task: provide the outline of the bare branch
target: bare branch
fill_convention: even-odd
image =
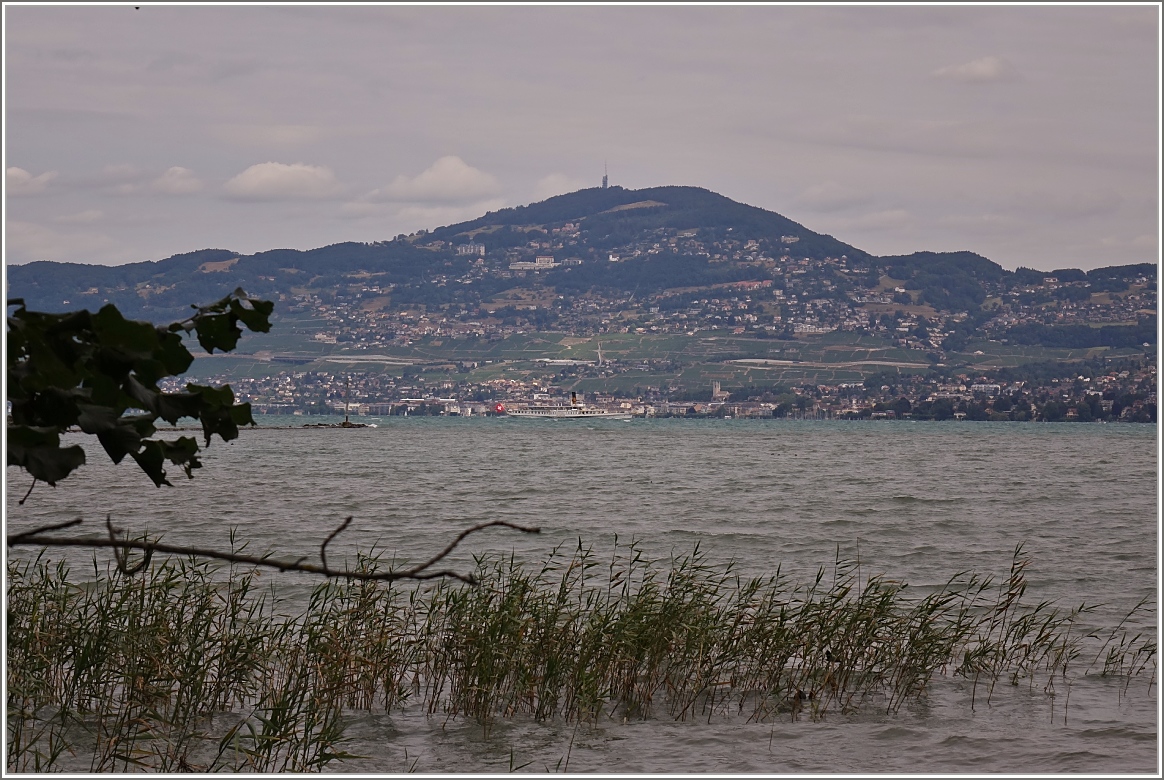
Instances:
[[[25,538],[50,531],[59,530],[75,526],[83,522],[82,518],[78,518],[65,522],[36,528],[26,531],[8,536],[8,543],[11,544]]]
[[[126,574],[133,574],[145,568],[155,552],[160,553],[190,556],[296,572],[318,574],[331,578],[342,578],[364,581],[426,580],[441,578],[455,579],[470,584],[477,584],[472,575],[465,575],[449,570],[427,571],[446,556],[470,534],[494,526],[503,526],[526,533],[540,533],[540,528],[520,526],[506,521],[491,521],[465,529],[439,554],[418,566],[402,571],[367,572],[346,570],[338,571],[329,569],[323,556],[326,545],[351,523],[349,518],[325,540],[321,549],[322,565],[304,563],[305,557],[294,560],[278,560],[266,555],[259,556],[139,539],[119,539],[108,515],[106,524],[109,536],[67,537],[44,535],[45,532],[78,525],[81,518],[53,526],[47,526],[7,537],[7,546],[32,545],[47,547],[71,547],[108,548],[113,551],[119,570]],[[131,550],[139,550],[146,554],[144,560],[132,568],[127,565],[127,553]]]
[[[29,488],[24,497],[19,500],[18,505],[24,505],[24,504],[31,493],[36,484],[38,480],[34,478]]]
[[[350,516],[325,539],[320,548],[320,556],[323,569],[327,571],[328,569],[326,557],[326,548],[329,543],[344,530],[345,530],[352,521],[354,517]]]
[[[405,572],[408,576],[417,577],[422,572],[441,560],[453,551],[468,535],[493,526],[504,526],[527,533],[540,533],[540,528],[527,528],[505,521],[498,520],[482,523],[464,530],[441,552],[426,562]]]

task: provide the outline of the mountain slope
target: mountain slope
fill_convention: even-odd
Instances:
[[[475,220],[432,230],[431,239],[446,240],[492,232],[501,227],[530,226],[580,221],[582,230],[592,233],[591,238],[600,241],[610,236],[620,238],[660,228],[681,230],[698,229],[742,233],[753,239],[779,240],[784,236],[797,237],[797,253],[816,258],[845,255],[854,258],[870,257],[865,252],[826,235],[819,234],[777,213],[733,201],[726,197],[702,188],[678,186],[670,186],[631,190],[616,187],[592,188],[550,198],[539,203],[491,212]]]
[[[708,291],[742,283],[767,289],[769,319],[781,308],[786,322],[795,300],[802,310],[808,301],[827,300],[842,308],[883,300],[928,307],[933,311],[976,313],[988,297],[1042,283],[1046,274],[1025,268],[1013,273],[974,252],[924,252],[879,258],[771,212],[695,187],[668,186],[633,190],[617,187],[584,189],[528,205],[491,212],[476,219],[371,244],[347,242],[309,250],[276,249],[245,256],[218,248],[179,254],[163,260],[112,267],[41,262],[7,268],[10,295],[39,310],[95,309],[111,301],[128,316],[164,321],[186,315],[189,304],[210,302],[241,286],[251,294],[283,301],[305,297],[383,307],[454,308],[471,319],[495,308],[494,302],[528,298],[548,301],[594,295],[616,308],[618,300],[654,299],[665,308],[689,308],[690,301],[713,297]],[[1054,272],[1068,287],[1047,293],[1053,301],[1068,293],[1078,301],[1097,291],[1118,292],[1128,288],[1128,278],[1156,276],[1153,265],[1083,271],[1067,269]],[[1041,306],[1044,293],[1022,293]],[[885,288],[887,278],[905,292]],[[804,311],[805,323],[815,321],[812,312]]]

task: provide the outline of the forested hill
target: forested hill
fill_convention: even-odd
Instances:
[[[616,186],[607,188],[590,188],[551,198],[539,203],[491,212],[473,221],[436,229],[431,232],[431,239],[448,240],[475,235],[498,247],[525,244],[527,228],[575,222],[587,233],[589,242],[598,249],[618,247],[659,229],[682,231],[694,229],[715,233],[734,232],[752,239],[778,241],[786,235],[798,238],[796,254],[816,258],[846,255],[852,258],[867,258],[869,254],[829,236],[816,233],[777,213],[733,201],[726,197],[702,188],[675,186],[630,190]]]
[[[672,186],[633,190],[616,187],[584,189],[528,205],[491,212],[474,220],[368,244],[347,242],[305,251],[277,249],[244,256],[224,249],[205,249],[160,260],[113,267],[78,264],[38,262],[8,268],[8,298],[23,298],[31,308],[52,311],[97,308],[110,301],[130,316],[162,321],[185,315],[191,302],[210,302],[241,286],[254,295],[280,300],[303,295],[379,296],[377,306],[451,306],[471,316],[517,287],[570,298],[590,294],[613,302],[621,298],[654,299],[663,307],[682,307],[700,291],[749,281],[802,300],[828,299],[851,306],[888,296],[940,312],[977,312],[990,297],[1008,292],[1028,296],[1038,306],[1067,294],[1072,301],[1096,292],[1125,290],[1135,278],[1155,286],[1156,268],[1150,264],[1083,271],[1067,268],[1047,273],[1023,268],[1014,273],[973,252],[921,253],[879,258],[779,215],[700,188]],[[1059,280],[1042,291],[1020,290],[1025,285],[1043,286],[1048,276]],[[530,270],[539,257],[546,266]]]

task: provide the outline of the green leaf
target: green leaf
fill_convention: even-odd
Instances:
[[[246,298],[239,299],[238,298],[230,300],[230,310],[249,329],[256,332],[269,332],[270,328],[269,316],[273,312],[274,302],[263,301]],[[250,304],[251,308],[244,306],[244,301]],[[242,293],[241,289],[235,293]]]
[[[54,485],[86,462],[83,448],[77,445],[61,448],[59,440],[59,431],[54,428],[43,428],[16,425],[7,427],[7,465],[21,467],[36,479]]]
[[[159,346],[156,328],[149,323],[126,320],[113,304],[106,304],[92,319],[93,327],[100,338],[104,348],[115,351],[127,359],[141,359],[150,357]]]
[[[238,426],[249,425],[256,425],[252,415],[251,404],[248,402],[232,406],[229,411],[233,422]]]
[[[135,377],[131,375],[126,380],[123,386],[127,395],[141,408],[157,414],[160,404],[161,393],[145,386]]]
[[[158,488],[162,485],[173,486],[166,478],[164,467],[164,458],[159,447],[146,445],[141,451],[130,453],[139,466],[151,479]]]
[[[99,441],[112,461],[116,464],[121,462],[126,455],[136,455],[139,451],[141,444],[141,437],[130,427],[116,426],[110,429],[97,434]]]
[[[182,418],[199,418],[203,407],[200,395],[188,392],[160,394],[157,412],[158,417],[174,425]]]
[[[120,415],[118,411],[107,406],[91,404],[77,404],[80,413],[77,422],[83,432],[89,434],[99,434],[116,428]]]
[[[269,332],[273,303],[249,298],[241,288],[209,306],[199,307],[191,318],[162,327],[126,319],[114,305],[106,305],[94,315],[85,310],[62,314],[28,311],[20,299],[8,303],[18,307],[7,319],[7,389],[13,425],[9,427],[9,464],[24,468],[38,479],[53,483],[71,473],[85,458],[82,447],[61,448],[58,433],[74,425],[97,438],[115,464],[130,455],[157,485],[166,484],[165,463],[180,466],[189,477],[200,465],[197,439],[185,436],[173,442],[152,440],[157,418],[173,424],[185,417],[200,420],[208,444],[215,433],[226,441],[237,437],[239,425],[254,423],[249,404],[236,404],[230,386],[217,388],[189,385],[183,393],[165,393],[158,389],[159,380],[184,373],[194,360],[179,333],[196,331],[199,342],[209,351],[234,349],[242,333],[239,323],[254,331]],[[146,414],[125,416],[129,408],[145,409]]]
[[[223,314],[205,315],[197,318],[195,328],[200,345],[211,354],[216,348],[226,352],[233,350],[241,336],[241,330],[234,323],[229,315]]]
[[[176,376],[185,372],[193,362],[194,357],[185,346],[182,339],[178,334],[159,329],[158,339],[160,347],[155,351],[154,356],[165,368],[167,375]]]

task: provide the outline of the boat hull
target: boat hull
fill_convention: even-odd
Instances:
[[[634,416],[629,412],[615,412],[603,409],[589,409],[564,407],[560,408],[549,407],[545,408],[518,408],[506,410],[506,415],[515,419],[568,420],[630,420]]]

